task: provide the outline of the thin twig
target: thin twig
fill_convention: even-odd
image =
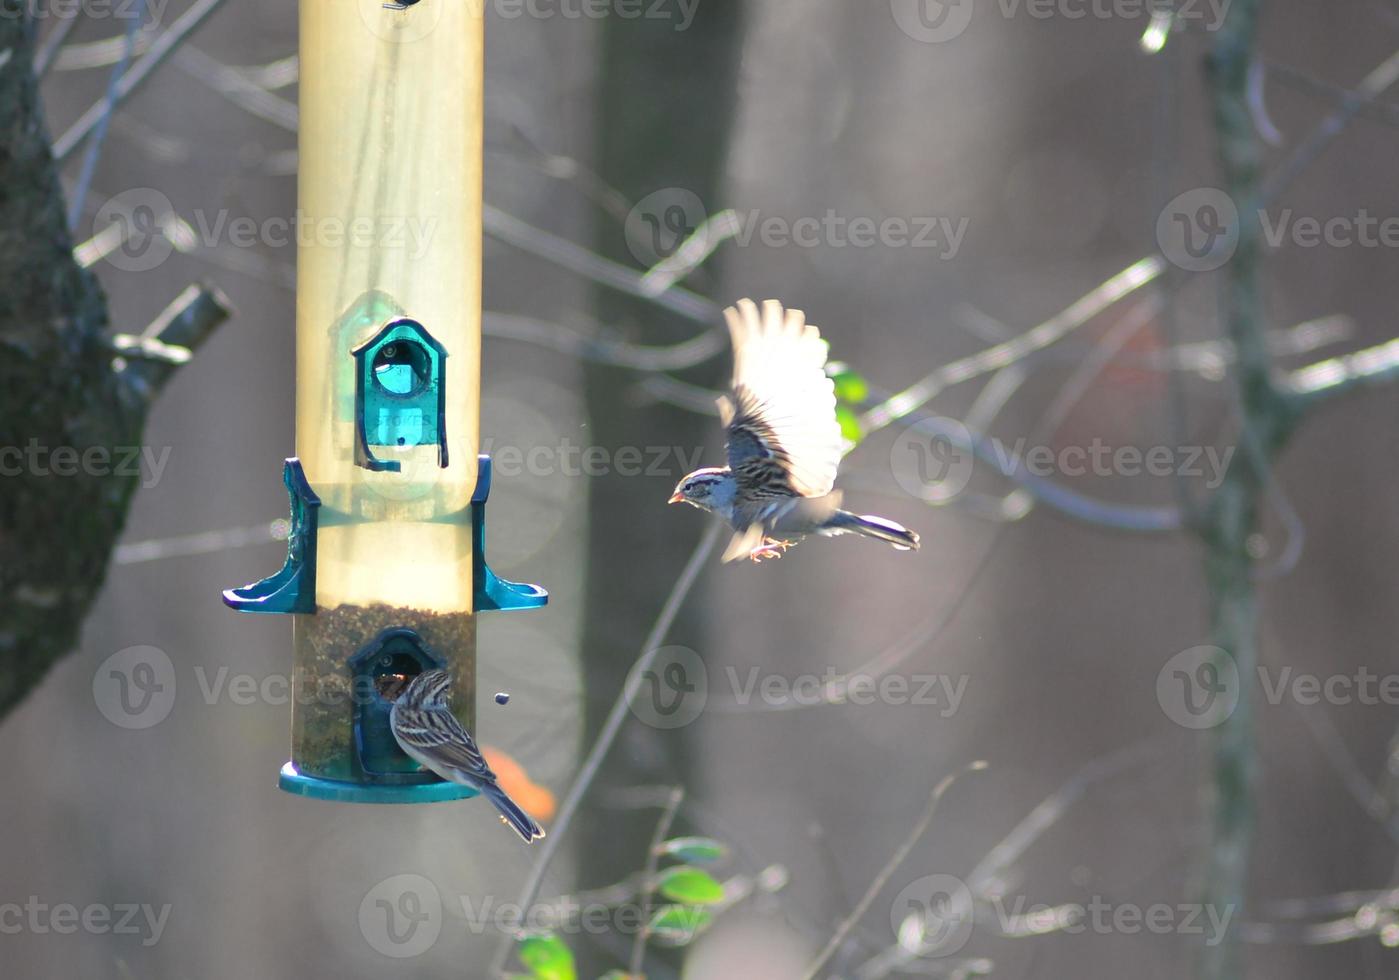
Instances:
[[[1343,86],[1321,80],[1292,66],[1272,61],[1265,62],[1267,73],[1281,82],[1305,93],[1320,97],[1342,106],[1360,102],[1359,114],[1371,120],[1399,127],[1399,107],[1389,102],[1367,102],[1356,92]]]
[[[274,527],[281,527],[278,521],[286,522],[284,517],[248,526],[193,533],[157,539],[150,539],[117,545],[113,552],[113,562],[118,565],[134,564],[174,558],[226,553],[234,549],[254,546],[281,540],[274,531]]]
[[[113,107],[120,107],[150,76],[160,66],[188,35],[196,29],[223,4],[225,0],[197,0],[194,4],[163,33],[140,60],[123,74],[118,84]],[[108,100],[104,98],[93,105],[53,144],[53,158],[61,164],[94,132],[107,110]]]
[[[1380,345],[1317,363],[1292,372],[1284,381],[1290,393],[1310,399],[1317,399],[1344,394],[1361,387],[1378,385],[1390,382],[1399,376],[1399,338]]]
[[[984,761],[976,761],[940,781],[933,790],[922,814],[907,837],[875,878],[852,912],[841,922],[819,955],[808,965],[802,980],[813,980],[838,949],[841,944],[867,911],[892,876],[903,863],[929,827],[938,805],[943,796],[956,780],[965,775],[986,770],[989,765]]]
[[[1011,832],[984,856],[967,878],[968,887],[978,899],[997,893],[1005,880],[1009,869],[1095,785],[1164,753],[1165,746],[1157,739],[1135,743],[1106,756],[1095,759],[1076,772],[1074,776],[1047,797],[1013,828]]]
[[[519,315],[487,310],[483,315],[482,331],[484,335],[534,344],[585,360],[604,363],[644,372],[682,370],[705,362],[726,349],[725,339],[719,330],[707,330],[677,344],[661,346],[633,344],[608,336],[586,336],[570,330],[562,325]]]
[[[850,687],[855,680],[878,679],[897,668],[932,639],[939,638],[962,608],[991,562],[1004,538],[1001,528],[997,528],[989,545],[951,603],[933,610],[909,632],[875,656],[854,669],[831,679],[816,699],[788,699],[772,704],[757,702],[748,705],[735,700],[719,702],[711,695],[706,702],[704,710],[720,714],[752,714],[787,712],[812,707],[841,704],[847,701]]]
[[[1296,920],[1328,915],[1332,916],[1356,912],[1369,906],[1399,908],[1399,888],[1380,891],[1371,890],[1343,892],[1338,894],[1307,898],[1275,900],[1264,906],[1264,912],[1279,919]]]
[[[641,889],[641,922],[634,940],[629,966],[629,973],[634,977],[640,977],[642,973],[646,944],[651,934],[651,909],[662,844],[669,832],[679,808],[685,797],[684,786],[676,786],[670,791],[665,808],[657,824],[647,855]]]
[[[176,53],[175,64],[246,112],[290,132],[297,132],[299,125],[299,111],[296,103],[269,91],[240,69],[226,65],[192,45],[185,45]]]
[[[483,207],[483,230],[488,235],[591,280],[637,298],[650,301],[669,311],[698,323],[713,325],[717,328],[719,309],[713,302],[678,286],[673,286],[659,293],[651,293],[643,283],[644,275],[596,254],[583,247],[531,225],[491,205]]]
[[[116,106],[118,85],[129,64],[135,48],[135,41],[145,10],[145,0],[136,0],[134,11],[127,26],[121,57],[114,65],[110,73],[104,98],[104,107],[87,148],[79,176],[70,201],[68,216],[68,228],[75,229],[82,214],[84,204]]]
[[[53,64],[55,56],[78,21],[77,16],[60,19],[57,26],[51,30],[36,53],[33,60],[33,73],[38,78],[42,78]]]
[[[1366,106],[1372,103],[1399,80],[1399,51],[1396,51],[1367,75],[1354,92],[1335,112],[1326,118],[1276,171],[1263,183],[1258,195],[1257,206],[1262,207],[1273,201],[1299,176],[1311,166]]]
[[[121,59],[125,45],[125,33],[91,41],[70,43],[63,46],[54,59],[53,70],[61,72],[80,71],[109,66]],[[154,17],[151,22],[139,31],[135,47],[137,55],[143,54],[160,33],[160,24]]]
[[[669,256],[663,259],[651,268],[642,279],[642,288],[652,295],[658,295],[689,276],[693,271],[705,262],[722,243],[738,234],[743,229],[735,211],[727,210],[708,218]]]
[[[1159,278],[1166,268],[1165,260],[1152,256],[1138,261],[1098,286],[1063,311],[1017,337],[972,355],[941,366],[923,379],[866,412],[861,419],[862,429],[867,433],[875,431],[909,415],[946,388],[998,370],[1034,352],[1053,344],[1132,293]]]
[[[1076,804],[1081,801],[1093,786],[1135,768],[1141,763],[1165,754],[1167,746],[1157,740],[1135,744],[1089,762],[1021,819],[1005,837],[983,856],[967,878],[967,885],[975,902],[984,902],[1004,892],[1013,865]],[[864,980],[875,980],[888,975],[916,957],[916,953],[896,943],[867,962],[857,973]]]
[[[641,651],[606,719],[593,746],[564,798],[517,904],[522,920],[538,894],[548,868],[582,801],[628,717],[631,705],[645,683],[644,673],[654,661],[667,634],[719,538],[723,526],[716,520],[707,528],[677,580],[642,646]],[[488,976],[498,976],[503,973],[513,937],[507,936],[494,957]]]
[[[1110,327],[1104,336],[1092,346],[1043,413],[1029,441],[1030,445],[1044,445],[1054,438],[1060,427],[1105,370],[1116,358],[1125,344],[1148,323],[1160,315],[1165,304],[1161,298],[1154,297],[1141,302]],[[1015,513],[1023,517],[1031,511],[1035,502],[1034,494],[1023,486],[1002,497],[1000,509],[1003,513]],[[969,428],[985,431],[985,425],[971,425],[971,414],[968,415]]]

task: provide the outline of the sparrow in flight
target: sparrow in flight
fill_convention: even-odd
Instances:
[[[882,540],[901,550],[918,549],[919,535],[891,520],[841,510],[841,493],[832,489],[844,448],[836,411],[834,383],[824,372],[828,345],[800,311],[784,309],[778,301],[768,300],[760,307],[746,298],[725,311],[734,354],[732,391],[718,401],[727,436],[727,466],[698,469],[680,481],[669,503],[683,502],[721,516],[737,532],[722,557],[725,562],[744,557],[757,561],[779,555],[806,534],[834,535],[852,533]]]

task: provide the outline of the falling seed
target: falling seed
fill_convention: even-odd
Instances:
[[[510,695],[505,692],[500,692],[495,695],[495,702],[500,705],[506,705],[510,699]]]

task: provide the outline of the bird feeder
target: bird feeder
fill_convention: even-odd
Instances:
[[[292,512],[286,562],[279,573],[223,595],[238,612],[291,614],[294,651],[292,757],[281,772],[281,788],[300,795],[349,802],[428,802],[476,795],[423,769],[400,750],[390,730],[388,693],[427,669],[446,668],[454,678],[453,711],[475,733],[476,612],[540,607],[548,600],[544,589],[500,580],[485,563],[485,507],[491,485],[489,457],[479,456],[483,14],[481,5],[441,0],[387,6],[379,0],[301,0],[296,449],[282,472]]]

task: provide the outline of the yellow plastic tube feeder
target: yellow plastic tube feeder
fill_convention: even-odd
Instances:
[[[223,596],[238,611],[292,614],[294,650],[292,757],[281,773],[281,788],[300,795],[351,802],[428,802],[476,795],[467,787],[441,781],[401,752],[388,725],[391,702],[384,697],[426,669],[445,668],[453,675],[455,712],[475,734],[476,613],[483,610],[536,608],[548,600],[543,588],[498,580],[484,562],[484,511],[490,484],[490,458],[479,456],[483,24],[482,5],[453,0],[426,0],[387,6],[380,0],[301,0],[296,452],[283,469],[292,509],[288,556],[280,573]]]

